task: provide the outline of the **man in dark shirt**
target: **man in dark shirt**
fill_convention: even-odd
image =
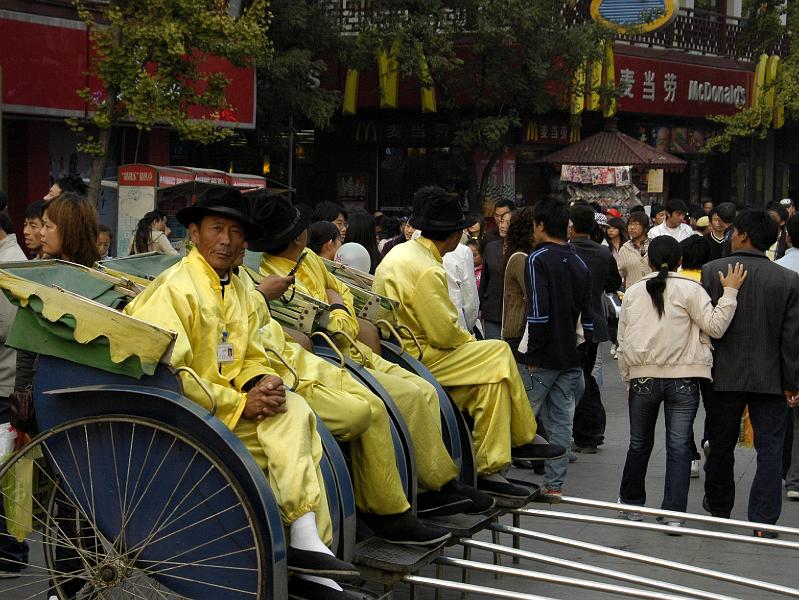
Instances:
[[[568,447],[571,441],[575,404],[574,392],[581,375],[582,356],[579,350],[576,330],[578,321],[582,322],[585,341],[590,343],[593,331],[593,314],[590,271],[566,241],[569,216],[567,208],[560,202],[548,200],[538,203],[534,210],[534,236],[537,246],[528,259],[525,272],[528,303],[526,340],[522,339],[519,350],[532,372],[533,389],[530,397],[534,411],[542,420],[551,443]],[[568,465],[568,457],[546,462],[542,500],[559,503]]]
[[[799,275],[768,260],[764,252],[777,240],[777,227],[765,210],[749,209],[737,214],[730,234],[732,255],[706,264],[702,270],[702,283],[714,303],[724,294],[717,273],[726,272],[727,266],[742,263],[748,273],[748,280],[738,293],[735,315],[723,338],[714,341],[714,355],[712,391],[706,405],[710,452],[706,463],[705,508],[715,516],[729,518],[734,504],[734,450],[737,443],[743,410],[747,405],[754,432],[755,448],[757,452],[757,469],[749,495],[748,516],[749,521],[775,524],[781,513],[782,457],[788,407],[799,403]],[[756,530],[755,535],[773,537],[770,533]]]
[[[570,209],[571,230],[569,238],[578,256],[589,269],[591,276],[591,295],[594,318],[594,327],[592,341],[584,343],[583,364],[584,391],[581,397],[577,399],[573,427],[574,446],[577,451],[595,454],[597,446],[604,438],[605,422],[605,412],[601,399],[601,392],[593,374],[599,343],[609,340],[608,326],[604,308],[603,298],[605,292],[615,292],[621,287],[622,281],[615,260],[607,248],[590,239],[591,232],[596,227],[595,212],[589,205],[577,204]]]

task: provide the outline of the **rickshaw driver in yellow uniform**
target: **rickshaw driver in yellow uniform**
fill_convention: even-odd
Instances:
[[[125,310],[130,315],[178,333],[171,359],[173,367],[190,367],[204,383],[202,388],[190,375],[181,373],[184,395],[209,409],[210,400],[203,387],[212,392],[217,406],[216,415],[244,444],[266,475],[280,507],[283,522],[289,529],[288,567],[295,575],[289,584],[305,594],[311,588],[326,598],[350,598],[332,579],[349,580],[359,575],[351,564],[337,559],[326,546],[333,536],[320,465],[323,449],[316,427],[316,416],[301,396],[287,391],[271,366],[261,342],[247,285],[231,272],[231,267],[243,251],[246,237],[259,234],[259,228],[247,219],[240,193],[232,188],[220,186],[208,190],[194,205],[180,211],[176,218],[187,227],[194,246],[189,255],[156,278]]]
[[[339,441],[349,442],[356,502],[362,518],[377,536],[394,543],[417,545],[435,545],[449,538],[450,534],[446,529],[422,523],[411,511],[397,466],[393,448],[388,414],[380,398],[373,394],[347,371],[332,364],[308,351],[291,337],[285,334],[280,324],[272,318],[264,298],[250,279],[250,291],[263,346],[279,355],[296,371],[298,379],[294,391],[303,397]],[[280,377],[294,385],[292,372],[276,359],[272,364]],[[458,508],[464,505],[473,507],[468,500],[458,496]],[[241,279],[248,280],[247,274],[240,274]],[[442,514],[453,514],[445,510]]]
[[[454,495],[471,500],[472,508],[464,511],[479,513],[491,508],[493,500],[478,490],[457,481],[458,469],[447,450],[442,437],[438,396],[434,387],[422,378],[382,358],[361,342],[356,342],[358,349],[366,359],[368,370],[386,390],[399,408],[411,434],[415,455],[420,489],[427,492],[417,495],[418,514],[434,514]],[[296,289],[322,301],[330,303],[332,308],[327,328],[331,331],[344,331],[356,340],[360,328],[353,305],[353,297],[348,287],[329,273],[319,257],[307,248],[307,220],[288,199],[272,196],[258,201],[256,222],[265,230],[263,238],[249,242],[250,250],[263,252],[259,270],[265,278],[260,287],[265,290],[271,281],[284,282],[277,290],[277,296],[286,289],[286,275],[294,273]],[[382,452],[393,452],[388,436],[382,446]],[[351,350],[353,359],[360,360],[359,351]],[[365,477],[380,477],[380,474],[366,472]],[[298,260],[304,256],[298,267]]]
[[[515,459],[527,460],[560,458],[565,454],[566,448],[547,444],[539,435],[535,443],[536,424],[514,357],[507,343],[500,340],[477,340],[459,325],[458,314],[449,296],[442,256],[457,247],[464,229],[474,224],[475,219],[464,218],[458,198],[437,187],[427,187],[418,191],[414,197],[414,214],[409,223],[421,232],[421,237],[396,246],[384,258],[375,273],[374,292],[399,300],[398,319],[416,336],[423,348],[423,362],[442,386],[451,394],[457,405],[474,419],[473,439],[478,473],[478,488],[501,497],[525,498],[530,491],[509,483],[500,473]]]

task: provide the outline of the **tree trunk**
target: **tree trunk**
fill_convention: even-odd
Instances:
[[[119,90],[113,85],[106,87],[106,104],[103,109],[106,113],[108,126],[99,129],[98,136],[99,153],[92,157],[88,193],[88,198],[95,206],[99,206],[102,180],[105,171],[115,119],[115,105]],[[111,25],[112,54],[120,48],[122,36],[121,28],[117,25]]]
[[[484,206],[485,200],[486,189],[490,175],[496,163],[499,159],[502,153],[502,150],[495,150],[490,156],[480,176],[479,186],[477,194],[481,209],[485,216],[491,216],[491,214],[485,214]],[[473,165],[473,168],[476,177],[476,171]],[[473,154],[473,157],[476,153],[476,150]]]

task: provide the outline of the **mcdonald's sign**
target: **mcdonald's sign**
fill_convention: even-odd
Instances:
[[[363,143],[378,142],[377,127],[373,121],[367,121],[359,120],[356,125],[355,136],[355,141]]]

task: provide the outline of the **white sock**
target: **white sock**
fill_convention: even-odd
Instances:
[[[310,512],[301,516],[290,525],[290,545],[296,549],[324,553],[329,555],[333,555],[332,551],[325,545],[319,536],[316,524],[314,512]]]
[[[491,481],[503,483],[509,483],[507,479],[498,472],[488,475],[479,476],[486,480]]]
[[[343,591],[343,588],[334,581],[332,579],[315,576],[301,574],[299,575],[294,575],[295,577],[322,585],[334,589],[338,591]]]

